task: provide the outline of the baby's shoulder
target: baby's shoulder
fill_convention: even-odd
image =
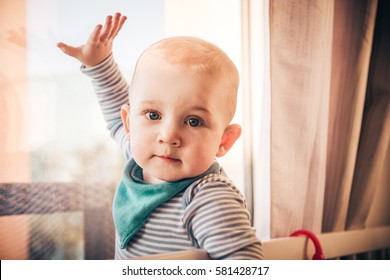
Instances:
[[[246,206],[246,202],[244,197],[234,183],[224,174],[218,174],[212,173],[205,176],[197,180],[188,187],[185,191],[183,195],[183,201],[185,206],[187,206],[195,201],[213,197],[216,199],[220,198],[238,200],[242,204]]]

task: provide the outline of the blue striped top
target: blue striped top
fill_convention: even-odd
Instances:
[[[121,249],[118,235],[116,236],[115,259],[128,259],[134,257],[199,248],[205,249],[212,259],[263,259],[262,244],[256,236],[255,229],[251,226],[249,213],[246,208],[246,203],[245,199],[238,189],[225,174],[221,167],[220,172],[216,174],[210,174],[196,181],[185,190],[176,195],[156,208],[139,231],[130,241],[125,249]],[[82,66],[81,71],[92,79],[93,86],[106,123],[111,135],[121,147],[127,161],[131,156],[129,141],[125,136],[120,114],[121,106],[128,102],[129,87],[112,56],[98,65],[88,68]]]

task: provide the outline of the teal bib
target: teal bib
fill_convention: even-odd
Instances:
[[[116,230],[120,238],[120,245],[122,249],[125,248],[130,239],[136,234],[146,221],[155,208],[171,198],[181,191],[185,189],[197,180],[208,174],[219,172],[219,166],[216,162],[204,173],[196,177],[174,182],[166,182],[158,184],[149,184],[143,181],[142,176],[142,169],[132,159],[126,163],[123,172],[123,177],[118,186],[114,197],[113,208],[113,217]]]

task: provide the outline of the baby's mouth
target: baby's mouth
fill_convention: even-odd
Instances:
[[[180,162],[180,160],[176,158],[166,155],[163,155],[159,156],[155,156],[165,162],[170,163],[175,163]]]

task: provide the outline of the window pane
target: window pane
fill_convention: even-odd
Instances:
[[[0,0],[0,183],[11,182],[47,183],[76,182],[82,186],[114,184],[119,180],[124,160],[119,148],[108,134],[89,79],[79,72],[80,65],[76,60],[65,55],[55,45],[60,41],[73,45],[83,44],[96,24],[103,23],[106,15],[119,11],[128,17],[126,24],[116,40],[114,47],[114,55],[125,77],[130,80],[135,63],[141,52],[152,43],[166,36],[179,35],[199,36],[216,44],[226,51],[240,70],[241,60],[240,1],[219,1],[143,0],[114,1],[98,0],[19,0]],[[48,259],[85,258],[84,249],[86,242],[85,238],[86,216],[81,210],[59,214],[6,216],[0,218],[0,250],[4,254],[5,244],[19,254],[0,256],[4,258],[41,258]],[[241,138],[234,147],[225,157],[220,159],[228,174],[242,191],[244,187],[242,142]],[[236,121],[242,123],[240,90]],[[99,188],[99,192],[104,196],[105,188]],[[16,230],[20,232],[17,241],[15,237]],[[40,208],[44,201],[40,200]],[[32,200],[26,203],[34,204]]]
[[[106,15],[120,11],[129,18],[114,47],[114,55],[125,76],[129,80],[137,58],[144,48],[163,36],[163,1],[154,0],[140,1],[112,1],[98,0],[80,1],[28,0],[22,1],[0,0],[0,183],[11,182],[77,182],[81,188],[95,184],[102,186],[106,183],[113,187],[119,179],[123,163],[123,156],[106,129],[90,81],[79,72],[80,63],[64,54],[55,46],[59,40],[72,45],[79,45],[85,42],[95,25],[104,22]],[[84,240],[85,226],[94,227],[99,221],[87,220],[88,210],[62,213],[7,216],[0,217],[0,258],[5,259],[29,258],[34,259],[78,259],[86,257],[84,249],[90,240]],[[54,199],[45,193],[32,194],[28,190],[25,197],[30,208],[47,208],[46,202]],[[112,189],[98,188],[100,196],[92,195],[95,213],[105,197],[111,194]],[[103,217],[111,222],[111,215]]]

